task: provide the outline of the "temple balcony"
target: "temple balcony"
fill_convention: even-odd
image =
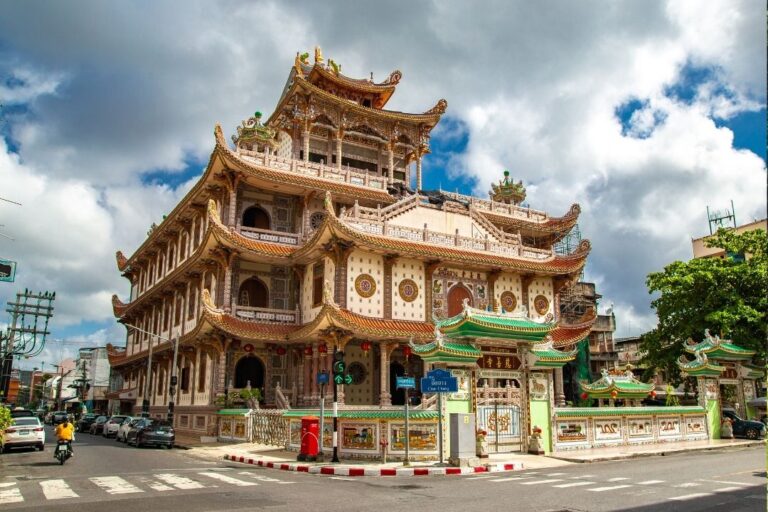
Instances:
[[[478,211],[486,213],[492,213],[534,222],[546,222],[549,218],[548,213],[516,205],[498,202],[457,193],[441,191],[445,196],[468,205]]]
[[[290,158],[244,149],[238,149],[238,156],[244,160],[260,165],[283,171],[311,176],[386,191],[388,182],[388,178],[369,174],[367,171],[347,166],[325,165],[320,163]],[[403,181],[397,179],[393,181]]]
[[[283,244],[293,246],[299,246],[302,240],[302,235],[299,233],[295,233],[262,229],[239,225],[238,228],[239,233],[248,238],[264,242],[269,242]]]

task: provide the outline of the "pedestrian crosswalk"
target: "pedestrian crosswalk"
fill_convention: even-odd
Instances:
[[[271,477],[251,471],[241,471],[234,474],[210,470],[194,472],[190,474],[162,473],[137,476],[119,476],[115,475],[86,478],[58,479],[45,479],[34,482],[29,481],[0,482],[0,509],[4,505],[24,502],[31,499],[39,499],[40,493],[45,500],[52,501],[61,500],[65,501],[101,493],[109,496],[138,495],[154,492],[191,491],[222,486],[249,487],[261,485],[283,485],[296,483]]]
[[[564,472],[552,473],[543,473],[539,471],[523,471],[513,473],[512,476],[501,476],[497,474],[467,477],[466,480],[481,480],[496,484],[508,483],[512,485],[548,487],[554,489],[570,489],[595,493],[601,493],[617,491],[639,495],[653,493],[685,491],[685,493],[664,498],[668,500],[682,501],[747,489],[756,485],[752,483],[715,480],[704,480],[685,482],[672,482],[658,479],[634,481],[629,477],[611,477],[601,478],[593,474],[586,474],[570,475]],[[691,492],[694,488],[711,487],[713,483],[732,484],[726,487],[717,487],[706,492]]]

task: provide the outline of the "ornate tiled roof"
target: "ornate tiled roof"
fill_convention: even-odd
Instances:
[[[412,341],[409,343],[414,353],[418,355],[423,361],[430,362],[475,363],[482,355],[482,351],[470,343],[446,342],[443,334],[436,325],[433,332],[434,340],[424,344],[414,344]]]
[[[677,363],[677,364],[681,371],[691,376],[719,376],[726,368],[711,362],[709,362],[707,355],[703,351],[699,350],[695,352],[695,359],[692,361],[688,361],[685,355],[681,355]]]
[[[549,335],[551,337],[554,347],[565,347],[576,344],[589,336],[589,333],[597,318],[597,312],[591,307],[575,324],[558,324],[556,328],[551,331]]]
[[[643,383],[637,380],[631,370],[620,372],[611,373],[606,369],[601,370],[602,378],[590,384],[582,382],[580,387],[592,398],[643,398],[655,389],[654,383]]]
[[[404,418],[404,411],[402,407],[390,409],[380,409],[376,408],[368,409],[338,409],[338,417],[344,419],[400,419]],[[409,419],[414,420],[438,420],[438,411],[432,410],[415,410],[411,409],[409,412]],[[284,412],[282,416],[290,418],[299,418],[305,416],[319,416],[319,409],[296,409]],[[331,410],[324,410],[324,417],[332,417],[333,411]]]
[[[221,221],[215,201],[209,200],[207,212],[209,221],[209,229],[217,241],[228,247],[235,247],[253,252],[259,255],[269,257],[285,258],[290,256],[297,251],[298,247],[251,239],[239,233],[233,228],[225,226]]]
[[[500,313],[472,308],[465,302],[463,311],[454,317],[438,321],[437,325],[446,336],[452,338],[491,338],[514,339],[520,341],[530,341],[534,342],[541,341],[554,328],[555,324],[551,322],[536,322],[529,319],[526,314],[518,314]]]
[[[569,351],[561,351],[554,348],[553,341],[550,336],[547,336],[544,343],[535,344],[529,352],[536,358],[533,363],[534,367],[561,367],[566,363],[574,360],[578,351],[576,348]]]
[[[697,352],[701,352],[714,359],[729,360],[739,360],[746,361],[751,359],[757,352],[745,349],[736,345],[730,340],[721,340],[719,335],[711,336],[709,329],[705,329],[705,337],[701,342],[697,343],[690,338],[686,341],[685,351],[694,354]]]

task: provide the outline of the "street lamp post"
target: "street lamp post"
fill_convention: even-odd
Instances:
[[[174,344],[174,350],[170,389],[170,400],[169,400],[167,417],[169,421],[173,422],[173,418],[175,402],[175,393],[177,377],[176,374],[176,366],[178,350],[178,337],[170,338],[163,337],[127,323],[122,324],[136,331],[148,334],[151,337],[150,340],[147,367],[147,373],[143,391],[142,414],[143,417],[149,417],[150,396],[149,392],[150,388],[151,368],[153,352],[153,345],[152,338],[156,338],[161,340],[170,342]]]

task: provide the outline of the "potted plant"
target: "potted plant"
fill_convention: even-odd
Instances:
[[[249,409],[259,409],[259,403],[262,398],[262,394],[260,389],[256,388],[247,388],[239,391],[239,398],[245,401]]]

